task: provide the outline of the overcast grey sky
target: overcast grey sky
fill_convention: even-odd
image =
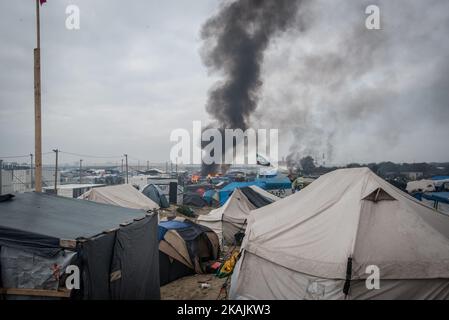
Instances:
[[[294,29],[273,39],[265,55],[260,103],[251,120],[253,127],[281,128],[280,149],[282,156],[294,151],[302,154],[323,155],[332,163],[384,161],[449,161],[449,40],[449,2],[445,0],[348,1],[303,1]],[[179,128],[191,129],[193,120],[201,120],[205,125],[211,120],[205,109],[208,92],[220,75],[209,74],[200,57],[202,25],[219,10],[220,0],[123,1],[115,0],[49,0],[42,8],[42,74],[43,152],[56,148],[82,154],[117,156],[127,153],[136,159],[165,162],[169,157],[171,130]],[[34,151],[33,49],[35,45],[35,8],[32,0],[0,1],[0,156],[27,154]],[[370,31],[365,29],[365,6],[372,3],[380,5],[382,30]],[[70,31],[65,28],[65,7],[70,4],[77,4],[81,11],[81,30]],[[73,161],[78,158],[64,155],[63,162]],[[44,156],[44,162],[52,162],[54,157]]]

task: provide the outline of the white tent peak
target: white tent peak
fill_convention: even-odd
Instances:
[[[245,230],[247,223],[251,211],[257,208],[247,197],[241,189],[236,188],[222,207],[212,210],[208,215],[202,215],[198,217],[198,223],[206,226],[215,231],[218,235],[221,243],[232,244],[234,240],[234,235],[239,232],[243,232]],[[274,195],[256,186],[248,187],[261,196],[270,201],[276,201],[280,199]]]

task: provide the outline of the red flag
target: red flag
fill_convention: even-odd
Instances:
[[[46,0],[40,0],[40,5],[44,5],[42,4],[46,3]]]

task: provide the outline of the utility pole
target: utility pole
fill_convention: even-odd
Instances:
[[[149,161],[147,159],[147,171],[149,171]]]
[[[33,187],[33,155],[31,152],[30,157],[30,189],[34,188]]]
[[[40,1],[36,0],[36,22],[37,46],[34,50],[34,89],[35,111],[35,164],[36,162],[35,174],[36,192],[42,192],[42,139],[41,116],[41,78],[40,55]]]
[[[56,196],[57,194],[57,190],[58,174],[58,156],[59,150],[57,149],[52,150],[55,152],[56,159],[55,160],[55,172],[54,185],[54,189]]]
[[[0,159],[0,195],[2,195],[2,188],[3,184],[2,180],[3,164],[3,160]]]
[[[82,182],[82,164],[83,160],[81,158],[79,164],[80,164],[79,169],[79,176],[80,174],[79,180],[79,184],[83,183]]]
[[[121,159],[121,171],[122,175],[124,171],[124,161],[125,160]]]
[[[127,185],[129,180],[128,175],[128,155],[126,154],[124,154],[125,158],[126,172],[126,183]]]

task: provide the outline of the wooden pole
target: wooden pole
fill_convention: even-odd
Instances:
[[[3,189],[2,191],[3,184],[2,180],[3,164],[3,160],[0,159],[0,195],[2,195]]]
[[[82,161],[84,160],[80,159],[79,173],[80,175],[79,180],[79,184],[83,183],[82,182]]]
[[[33,155],[31,152],[30,157],[30,189],[33,189]]]
[[[40,55],[40,13],[39,0],[36,0],[36,18],[37,46],[34,50],[34,89],[35,111],[35,180],[36,192],[42,192],[42,140],[41,117],[41,78]]]
[[[129,181],[128,168],[128,156],[127,154],[123,155],[125,156],[125,160],[126,172],[126,183],[127,185]]]
[[[57,149],[53,150],[55,152],[56,156],[55,166],[55,170],[54,187],[55,195],[57,195],[57,186],[58,178],[57,180],[58,176],[58,155],[59,151],[60,150]]]

